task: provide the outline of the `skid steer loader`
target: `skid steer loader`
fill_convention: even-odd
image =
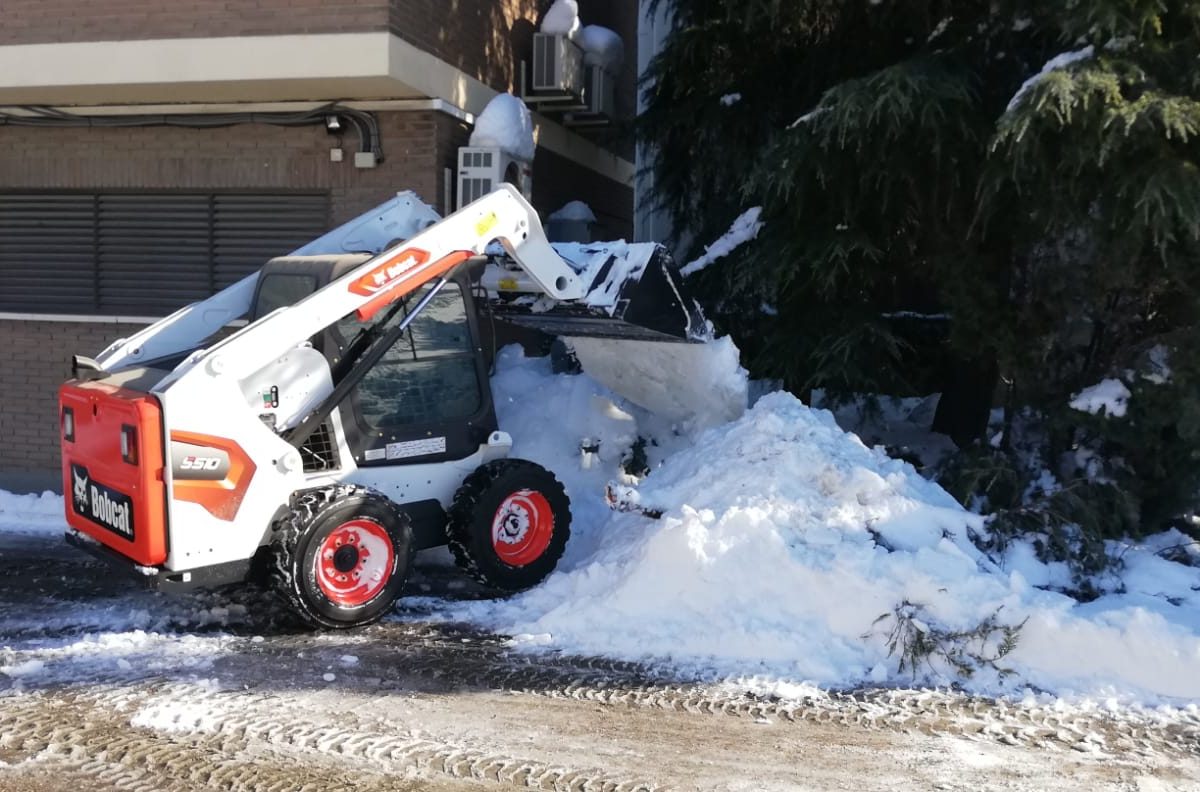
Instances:
[[[571,518],[567,493],[554,474],[529,461],[508,457],[513,439],[497,426],[480,332],[484,313],[567,337],[606,338],[676,350],[703,341],[704,322],[662,249],[653,244],[587,252],[568,263],[546,240],[536,213],[517,191],[506,185],[443,220],[408,193],[285,257],[271,260],[260,272],[109,347],[95,360],[76,355],[73,378],[60,388],[62,463],[69,542],[119,564],[159,590],[207,587],[264,577],[313,627],[342,628],[368,624],[387,612],[402,589],[414,551],[448,543],[459,565],[495,590],[516,591],[535,585],[553,570],[568,540]],[[241,316],[247,324],[230,332],[229,324]]]

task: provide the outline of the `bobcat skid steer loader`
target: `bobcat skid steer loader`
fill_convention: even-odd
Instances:
[[[506,184],[444,220],[405,194],[223,291],[110,346],[95,360],[76,356],[73,379],[59,389],[67,540],[128,569],[156,589],[182,589],[264,578],[314,627],[343,628],[371,623],[387,612],[402,589],[414,551],[448,543],[461,567],[490,587],[511,592],[533,586],[552,571],[568,540],[571,517],[566,490],[552,473],[529,461],[508,458],[513,439],[496,425],[478,319],[482,309],[549,331],[677,352],[700,340],[704,322],[659,248],[639,245],[637,255],[573,267],[547,243],[535,211]],[[227,324],[241,316],[248,324],[230,333]]]

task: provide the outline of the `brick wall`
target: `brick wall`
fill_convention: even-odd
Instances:
[[[70,361],[73,354],[94,356],[114,340],[135,333],[141,326],[130,325],[0,320],[0,341],[3,345],[5,370],[0,375],[0,435],[4,439],[4,453],[0,458],[0,489],[24,489],[61,488],[58,475],[60,464],[57,403],[57,387],[70,376]]]
[[[338,224],[377,204],[399,190],[413,189],[425,200],[440,207],[441,173],[437,140],[438,112],[378,113],[385,159],[376,169],[357,169],[351,162],[358,138],[348,134],[342,142],[347,158],[339,164],[329,161],[329,151],[338,141],[321,126],[285,127],[251,124],[211,129],[187,129],[174,127],[112,128],[70,128],[0,127],[0,189],[255,189],[313,189],[331,192],[334,220]]]
[[[388,29],[389,0],[176,0],[172,2],[155,0],[3,0],[0,27],[0,45],[11,44],[232,36],[349,32],[361,32]]]

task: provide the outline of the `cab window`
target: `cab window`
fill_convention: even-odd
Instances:
[[[476,414],[482,407],[481,389],[463,295],[457,284],[449,283],[437,295],[357,386],[357,404],[362,419],[371,430],[386,431],[411,426],[466,419]],[[405,306],[387,321],[390,326],[399,323],[429,291],[427,286],[408,297]],[[351,339],[362,327],[351,315],[338,322],[338,334],[344,339]]]

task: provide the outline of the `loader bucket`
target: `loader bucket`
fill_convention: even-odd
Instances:
[[[645,409],[697,430],[738,418],[746,408],[747,382],[736,348],[729,339],[714,341],[707,322],[685,287],[666,250],[659,245],[614,243],[597,245],[555,245],[556,250],[590,285],[584,300],[558,301],[526,292],[532,287],[515,273],[492,273],[483,277],[494,315],[511,323],[559,336],[572,348],[584,371],[609,389]]]
[[[586,297],[581,301],[561,302],[528,294],[518,273],[506,278],[502,273],[485,279],[485,285],[494,296],[489,302],[495,317],[516,325],[563,337],[585,337],[687,343],[699,343],[705,340],[706,322],[697,304],[688,295],[667,251],[659,245],[614,243],[610,245],[555,245],[556,250],[590,283]]]

